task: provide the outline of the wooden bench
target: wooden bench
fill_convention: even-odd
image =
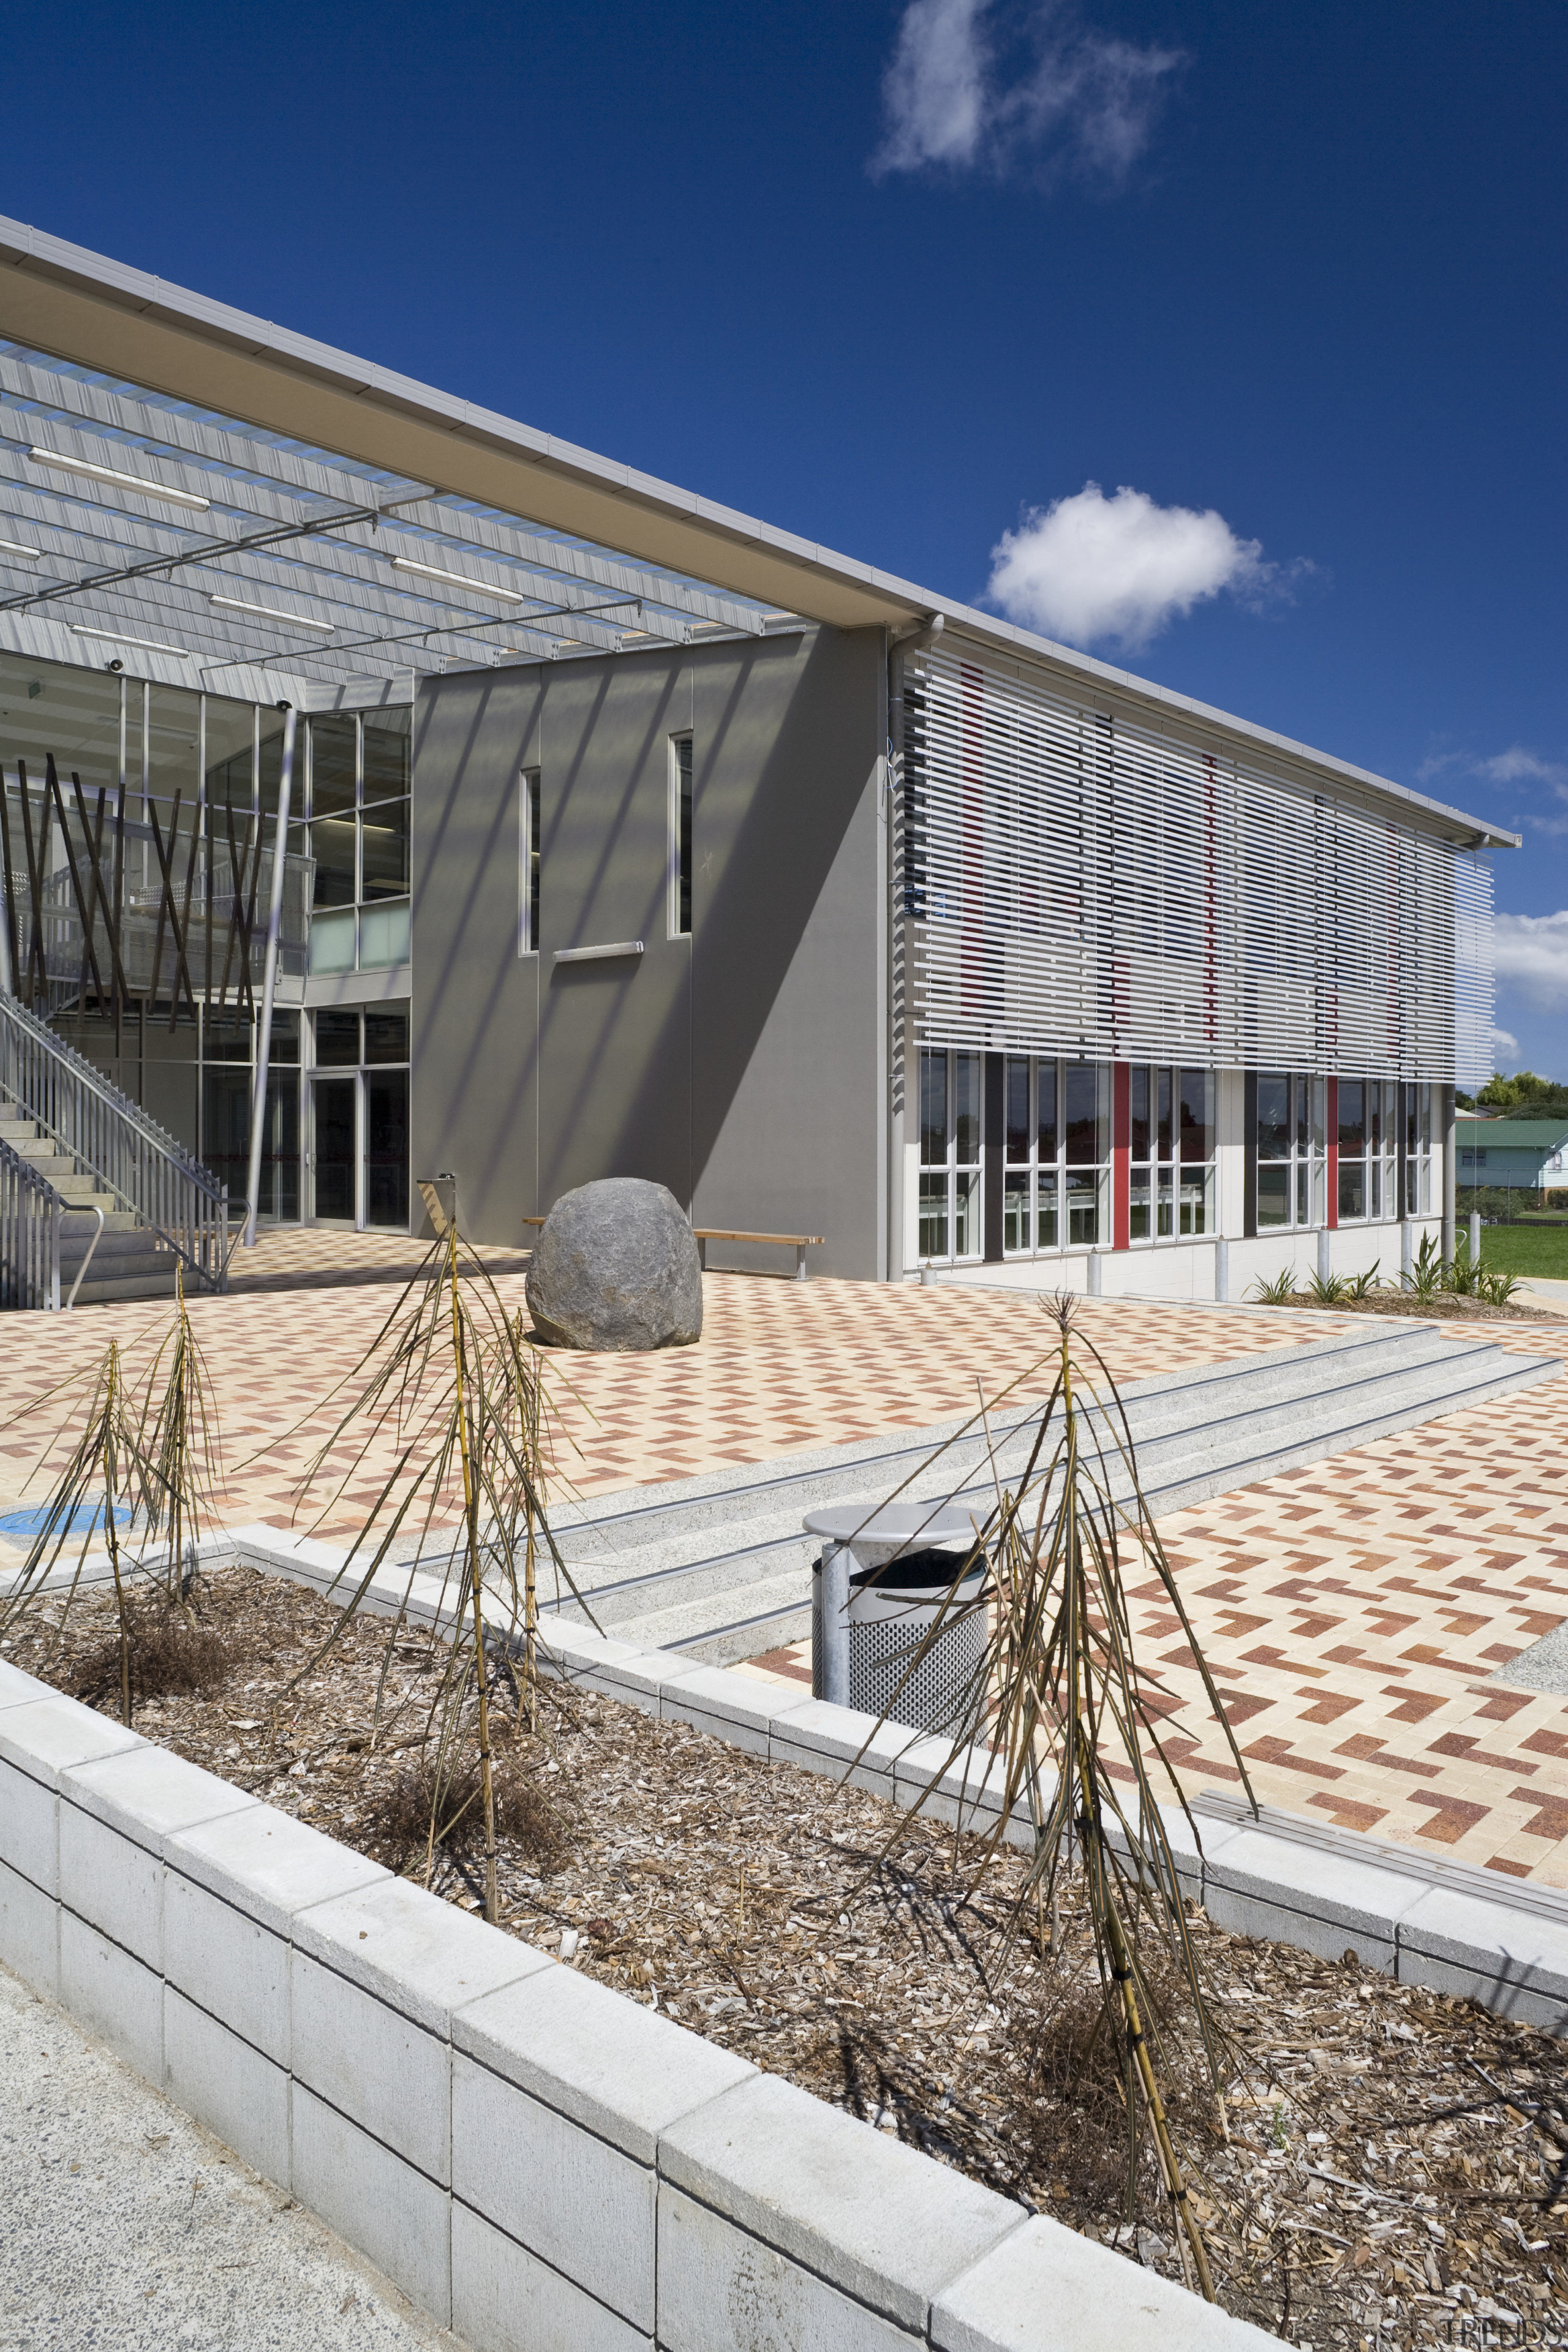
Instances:
[[[818,1235],[755,1233],[724,1229],[692,1228],[700,1247],[700,1260],[705,1271],[707,1267],[707,1244],[710,1240],[794,1247],[796,1253],[795,1280],[806,1280],[805,1254],[807,1247],[823,1245],[826,1237]],[[546,1219],[540,1216],[524,1216],[519,1221],[529,1226],[542,1227]]]
[[[693,1228],[700,1245],[700,1258],[705,1271],[707,1266],[707,1244],[712,1240],[795,1247],[796,1254],[795,1280],[806,1280],[805,1251],[808,1246],[824,1244],[825,1236],[814,1235],[751,1233],[747,1232]]]

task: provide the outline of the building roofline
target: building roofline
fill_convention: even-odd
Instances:
[[[1194,721],[1237,745],[1397,805],[1474,846],[1520,846],[1520,837],[1386,779],[654,478],[402,375],[0,215],[0,331],[29,346],[545,525],[840,628],[900,625],[941,612],[950,629],[985,650],[1028,659],[1068,684],[1099,687],[1151,712]]]

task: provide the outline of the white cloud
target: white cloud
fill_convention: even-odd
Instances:
[[[1568,766],[1544,760],[1525,746],[1514,744],[1501,753],[1474,762],[1473,772],[1497,782],[1527,781],[1545,782],[1561,790],[1568,784]]]
[[[874,173],[984,168],[999,176],[1022,169],[1070,169],[1100,184],[1121,184],[1147,145],[1172,74],[1184,61],[1182,53],[1105,37],[1077,24],[1068,0],[908,0],[884,80],[885,136],[869,166]]]
[[[1545,916],[1499,914],[1496,918],[1496,970],[1499,980],[1515,986],[1539,1003],[1553,1005],[1568,1003],[1568,908]]]
[[[989,54],[980,21],[989,0],[910,0],[900,24],[896,47],[884,79],[885,139],[872,166],[878,172],[916,171],[931,163],[966,166],[975,162],[986,120],[987,100],[984,84]]]
[[[1491,1029],[1490,1035],[1494,1053],[1499,1062],[1506,1061],[1518,1062],[1520,1053],[1518,1039],[1510,1033],[1495,1025]]]
[[[1123,485],[1109,499],[1092,480],[1079,492],[1028,512],[1016,530],[1005,532],[994,549],[987,595],[1009,618],[1047,635],[1080,646],[1108,641],[1133,652],[1146,646],[1171,620],[1226,592],[1255,604],[1289,591],[1282,567],[1265,562],[1259,541],[1240,539],[1217,511],[1160,506],[1145,493]],[[1288,570],[1291,577],[1313,568],[1300,559]]]

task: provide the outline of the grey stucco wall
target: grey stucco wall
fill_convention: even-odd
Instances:
[[[809,632],[452,677],[423,685],[416,714],[414,787],[413,1174],[458,1173],[463,1223],[479,1241],[516,1243],[561,1192],[597,1176],[635,1173],[664,1181],[700,1225],[826,1234],[813,1269],[872,1278],[882,1267],[884,1088],[881,915],[885,847],[879,798],[881,633]],[[669,736],[689,730],[694,738],[693,934],[668,937]],[[519,955],[520,776],[530,767],[542,774],[542,951]],[[641,958],[557,967],[556,949],[640,939]],[[784,1265],[779,1255],[713,1246],[710,1263]]]

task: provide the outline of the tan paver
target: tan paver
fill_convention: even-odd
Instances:
[[[1496,1671],[1568,1618],[1568,1370],[1563,1377],[1214,1499],[1159,1523],[1189,1615],[1223,1697],[1259,1801],[1552,1885],[1568,1887],[1568,1699],[1497,1683]],[[1239,1781],[1158,1580],[1133,1579],[1134,1636],[1169,1701],[1163,1734],[1187,1790]],[[1514,1349],[1568,1358],[1568,1331],[1497,1325],[1486,1335]],[[799,1643],[752,1663],[771,1680],[809,1679],[809,1649]]]
[[[641,1356],[549,1355],[561,1481],[584,1494],[700,1475],[721,1466],[939,1422],[974,1409],[978,1370],[991,1400],[1022,1377],[1019,1398],[1048,1388],[1049,1325],[1033,1296],[825,1280],[804,1284],[717,1273],[705,1277],[705,1333],[697,1346]],[[230,1522],[294,1520],[303,1467],[330,1430],[355,1362],[397,1306],[398,1291],[383,1285],[272,1291],[194,1299],[190,1313],[221,1408],[224,1447],[222,1516]],[[30,1399],[87,1371],[117,1336],[132,1363],[147,1363],[170,1318],[163,1304],[137,1303],[50,1316],[7,1316],[0,1327],[0,1496],[15,1499],[60,1416],[60,1403],[26,1412]],[[1092,1300],[1083,1305],[1084,1324],[1122,1381],[1287,1344],[1300,1337],[1300,1318]],[[321,1487],[313,1507],[323,1533],[346,1530],[376,1491],[392,1453],[390,1440],[355,1467],[339,1460],[349,1484],[336,1501]],[[523,1277],[501,1272],[496,1286],[509,1313],[524,1309]]]

